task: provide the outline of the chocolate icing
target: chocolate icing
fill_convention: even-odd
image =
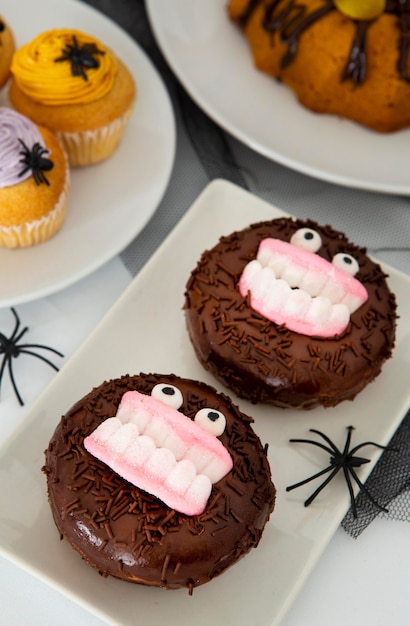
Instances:
[[[239,20],[239,24],[244,28],[255,10],[262,2],[264,6],[264,17],[262,23],[263,28],[270,34],[278,32],[282,42],[288,45],[288,50],[282,58],[282,67],[286,67],[293,59],[296,53],[299,39],[307,28],[333,11],[339,10],[335,7],[333,0],[323,0],[323,6],[309,14],[307,7],[301,2],[294,0],[249,0]],[[397,63],[397,71],[401,79],[409,83],[410,79],[407,73],[407,66],[409,51],[410,19],[410,0],[387,0],[385,12],[398,16],[397,41],[398,56]],[[366,38],[367,30],[372,22],[354,20],[356,27],[356,32],[345,68],[342,79],[351,79],[354,84],[360,84],[366,79]]]
[[[242,414],[229,398],[203,383],[180,378],[174,375],[139,374],[105,382],[76,403],[61,419],[45,453],[46,463],[43,469],[47,477],[48,495],[53,516],[61,537],[67,539],[87,563],[93,566],[104,576],[111,575],[127,581],[171,589],[186,587],[192,593],[193,588],[207,582],[224,571],[258,544],[275,502],[275,489],[271,481],[266,451],[252,429],[252,418]],[[233,470],[213,486],[207,507],[201,515],[191,517],[174,511],[157,499],[133,486],[88,453],[83,446],[83,440],[104,420],[114,415],[124,391],[135,389],[148,394],[157,382],[175,385],[181,390],[184,400],[181,410],[191,420],[200,408],[209,407],[223,412],[227,423],[225,432],[219,437],[233,458]]]
[[[187,328],[198,359],[206,369],[240,397],[279,406],[310,409],[318,405],[334,406],[343,400],[351,399],[380,373],[383,362],[391,356],[395,338],[396,305],[394,296],[389,290],[383,270],[367,256],[366,250],[349,242],[345,235],[328,226],[320,226],[312,220],[282,218],[269,222],[261,222],[222,238],[211,251],[205,251],[187,283],[184,304]],[[363,283],[369,294],[368,301],[352,314],[348,327],[340,337],[327,339],[310,337],[293,332],[268,320],[250,308],[248,300],[240,295],[237,284],[245,265],[255,257],[260,241],[266,237],[275,237],[288,241],[294,232],[303,227],[314,228],[322,237],[322,246],[317,253],[328,260],[341,251],[356,257],[360,267],[356,278]]]

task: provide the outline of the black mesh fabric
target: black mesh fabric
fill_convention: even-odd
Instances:
[[[366,481],[366,486],[377,503],[388,509],[388,513],[381,512],[366,496],[362,491],[356,498],[357,514],[356,519],[351,508],[342,521],[342,526],[352,537],[357,538],[374,519],[379,515],[393,519],[405,521],[410,521],[410,410],[392,438],[388,447],[392,449],[384,451],[374,469]]]

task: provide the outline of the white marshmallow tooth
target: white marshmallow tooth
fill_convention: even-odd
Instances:
[[[264,296],[264,308],[266,317],[270,318],[272,312],[282,312],[285,306],[285,304],[291,296],[292,290],[286,281],[279,279],[272,279],[269,287]]]
[[[185,493],[185,497],[188,502],[196,504],[199,508],[205,503],[206,503],[211,493],[212,488],[212,484],[208,477],[202,474],[195,476],[193,482],[189,486]]]
[[[142,422],[147,420],[147,416],[143,421],[142,416],[145,415],[146,417],[147,412],[146,408],[141,405],[141,403],[136,400],[134,396],[134,392],[130,391],[124,393],[116,413],[116,417],[124,424],[131,421],[140,421]],[[137,415],[142,412],[142,414],[140,417]]]
[[[196,469],[193,463],[187,459],[183,459],[177,463],[168,475],[164,484],[172,491],[182,496],[187,490],[194,480],[197,474]]]
[[[258,251],[256,259],[260,264],[263,267],[267,267],[269,264],[271,260],[271,254],[269,250],[265,247],[260,246]]]
[[[201,474],[207,476],[211,483],[215,483],[225,476],[227,472],[226,464],[218,458],[213,458],[211,462],[203,468]]]
[[[346,305],[342,304],[333,305],[329,321],[331,327],[337,327],[340,329],[338,333],[342,332],[348,324],[350,319],[350,314],[348,309]]]
[[[177,461],[183,458],[186,452],[186,445],[174,432],[169,432],[162,443],[162,446],[167,448],[172,451],[174,456]]]
[[[280,254],[275,253],[271,253],[269,261],[267,265],[271,270],[274,274],[276,278],[281,278],[287,267],[289,263],[289,259],[285,256]]]
[[[107,419],[98,426],[92,434],[92,438],[101,444],[108,442],[114,434],[115,432],[119,430],[122,426],[121,422],[116,417],[112,417]]]
[[[111,437],[108,443],[111,449],[115,456],[121,456],[132,443],[138,436],[138,429],[136,425],[131,423],[128,423],[121,426]]]
[[[140,435],[133,442],[126,450],[124,455],[124,459],[131,465],[136,467],[140,467],[144,465],[147,460],[153,453],[156,448],[154,443],[152,439],[144,435]]]
[[[176,465],[176,461],[174,456],[171,451],[166,448],[155,448],[147,460],[145,466],[145,471],[156,480],[163,482]]]
[[[169,429],[167,429],[162,421],[154,416],[152,416],[146,427],[144,431],[144,435],[152,438],[158,448],[164,445],[163,444],[169,433]]]
[[[240,279],[241,283],[247,286],[246,291],[249,289],[249,285],[251,285],[257,278],[262,269],[261,264],[256,260],[251,260],[245,267],[242,274]]]
[[[262,268],[256,276],[250,287],[252,297],[259,301],[264,301],[266,295],[271,289],[275,279],[272,275],[271,271],[267,268]]]
[[[122,406],[120,405],[117,410],[116,417],[120,420],[122,424],[129,423],[127,422],[132,421],[133,415],[133,410],[131,407],[127,406]]]
[[[310,305],[307,310],[307,318],[313,325],[317,326],[321,326],[328,322],[330,318],[332,309],[332,304],[328,299],[321,296],[316,297],[311,299]]]
[[[328,298],[332,304],[339,303],[346,294],[345,290],[341,284],[333,280],[329,279],[326,283],[321,290],[319,295],[325,298]]]
[[[302,278],[299,285],[300,289],[305,291],[312,297],[318,296],[324,288],[328,280],[328,274],[309,271],[307,271]]]
[[[186,452],[184,458],[192,463],[195,467],[198,474],[203,473],[203,469],[212,462],[213,457],[213,453],[211,451],[204,448],[200,445],[193,444]]]
[[[293,289],[290,293],[284,302],[283,310],[285,315],[293,318],[295,317],[300,318],[304,316],[309,307],[311,302],[311,298],[308,293],[299,289]]]
[[[128,422],[132,419],[135,409],[135,403],[132,397],[131,392],[125,392],[118,407],[116,414],[116,417],[124,424]]]
[[[348,293],[341,299],[340,304],[345,304],[351,314],[355,312],[363,303],[362,299],[350,293]]]
[[[148,411],[142,407],[138,407],[138,409],[134,409],[131,418],[128,420],[138,426],[139,431],[141,434],[144,433],[146,427],[149,422],[151,417]],[[121,421],[123,416],[120,416]]]
[[[307,272],[306,268],[303,267],[292,262],[289,262],[285,267],[282,273],[281,278],[287,282],[289,286],[294,288],[299,287],[302,281],[304,276]]]

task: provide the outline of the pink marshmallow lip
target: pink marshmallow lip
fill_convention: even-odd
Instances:
[[[204,511],[214,482],[218,481],[231,470],[233,465],[231,457],[221,441],[175,409],[150,396],[134,391],[129,391],[123,395],[116,416],[103,421],[83,442],[86,450],[135,486],[157,497],[170,507],[188,515],[198,515]]]
[[[252,308],[268,319],[297,333],[311,336],[330,337],[343,334],[350,320],[350,314],[359,308],[368,298],[367,290],[357,279],[341,270],[318,255],[281,240],[269,238],[261,242],[256,259],[247,264],[239,280],[239,291],[244,298],[250,292],[250,302]]]

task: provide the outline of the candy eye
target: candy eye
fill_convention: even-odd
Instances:
[[[175,409],[179,409],[183,403],[183,397],[181,391],[176,387],[172,385],[164,383],[160,383],[155,385],[151,392],[151,396],[161,401],[171,407]]]
[[[207,431],[216,436],[222,435],[225,429],[226,423],[226,418],[221,412],[214,409],[207,408],[203,408],[196,413],[194,420],[200,427]]]
[[[322,240],[318,232],[312,229],[306,227],[297,230],[291,237],[290,243],[298,247],[303,249],[314,253],[318,251],[322,244]]]
[[[353,277],[359,270],[359,265],[355,258],[350,255],[346,253],[338,253],[333,257],[332,262],[338,269],[340,269]]]

